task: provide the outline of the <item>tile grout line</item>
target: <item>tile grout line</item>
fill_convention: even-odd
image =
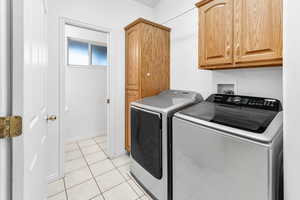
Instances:
[[[85,157],[86,156],[99,152],[102,152],[100,151],[91,152],[87,153],[83,153],[83,150],[82,153]],[[95,146],[97,145],[93,145],[91,146]],[[83,147],[82,149],[84,149]],[[81,148],[81,147],[80,146],[80,148]]]
[[[137,196],[138,198],[134,199],[137,200],[141,198],[141,197],[145,195],[144,191],[142,190],[143,195],[140,197],[139,196],[139,194],[135,190],[129,183],[130,180],[132,180],[130,176],[129,175],[129,179],[128,181],[121,172],[119,168],[120,167],[124,166],[130,163],[123,164],[125,165],[121,165],[118,167],[113,161],[112,163],[116,169],[121,175],[125,180],[126,181],[120,184],[119,185],[120,185],[124,183],[127,183],[129,186],[134,192]],[[104,153],[108,156],[104,151],[100,145],[96,142],[98,146],[102,149]],[[133,180],[134,184],[135,184],[135,183]],[[116,186],[115,187],[119,186],[118,185]],[[113,189],[112,187],[111,189]]]
[[[56,182],[60,182],[58,181],[62,180],[64,186],[64,190],[57,192],[48,196],[47,194],[47,199],[50,198],[54,197],[55,196],[64,192],[66,192],[65,182],[64,181],[64,177],[62,178],[57,180],[47,184],[47,185],[52,184]]]
[[[102,151],[98,151],[91,153],[90,153],[86,155],[80,150],[78,148],[78,151],[80,151],[82,155],[81,157],[71,160],[65,162],[65,163],[70,162],[75,160],[84,159],[85,161],[85,157],[93,154],[101,152]],[[81,167],[77,169],[72,170],[68,172],[65,172],[65,174],[69,174],[75,171],[85,168],[87,166],[82,166],[84,167]],[[92,163],[94,164],[99,162],[101,161],[96,161],[98,162]],[[87,161],[86,163],[88,164]]]
[[[65,191],[63,192],[65,192],[66,200],[70,199],[68,197],[68,195],[65,181],[65,177],[63,177],[64,187]]]
[[[80,157],[69,159],[71,160],[65,160],[65,162],[68,162],[76,160],[82,158],[84,156],[80,156]]]
[[[93,179],[95,182],[97,186],[99,191],[100,191],[100,194],[104,200],[105,200],[103,193],[94,175],[85,157],[87,155],[84,155],[80,146],[78,145],[80,150],[83,155],[83,159],[84,159],[91,174]]]
[[[66,200],[69,200],[69,196],[68,195],[66,182],[65,177],[67,176],[64,175],[63,179],[65,190]],[[76,143],[74,144],[78,147],[80,146]]]
[[[66,174],[63,178],[65,190],[66,200],[68,200],[69,199],[66,185],[66,184],[65,180]],[[76,142],[75,144],[78,148],[79,152],[80,151],[78,143]],[[81,152],[80,152],[81,154],[83,153]]]
[[[92,180],[93,179],[95,178],[92,177],[80,183],[78,183],[68,188],[65,189],[67,190],[80,185]],[[118,184],[109,189],[104,192],[103,193],[107,192],[118,186],[131,180],[133,179],[128,179],[130,180],[124,180],[124,182]],[[96,178],[106,174],[112,171],[116,170],[117,169],[112,169],[100,175],[94,177]],[[62,190],[61,192],[60,192],[56,194],[51,196],[52,197],[63,192]],[[94,196],[93,198],[95,198]],[[96,182],[97,184],[97,181]]]
[[[91,180],[92,179],[94,178],[92,177],[88,179],[83,181],[80,183],[75,184],[72,186],[66,189],[70,189],[74,187],[87,182]],[[94,175],[95,178],[97,178],[110,172],[117,169],[114,168],[112,169],[111,169],[102,173],[98,175]],[[73,173],[73,172],[81,170],[85,168],[88,168],[88,166],[85,166],[85,167],[75,170],[70,173],[67,174],[69,174]],[[103,161],[108,160],[110,159],[106,159],[92,164],[90,165],[92,165],[103,162]]]
[[[138,199],[144,196],[145,195],[146,195],[145,191],[142,189],[141,188],[133,179],[131,179],[127,181],[129,182],[131,180],[133,183],[134,184],[140,189],[138,190],[142,190],[140,191],[144,194],[140,196],[139,195],[130,184],[129,184],[131,188],[135,191],[138,196],[139,196]]]
[[[115,168],[114,168],[110,170],[100,174],[96,176],[94,176],[93,178],[93,176],[88,179],[76,184],[75,184],[68,188],[66,187],[67,190],[80,185],[85,183],[93,179],[94,179],[94,177],[97,178],[110,172],[116,170]],[[78,171],[82,169],[85,169],[83,168],[79,169],[75,171]],[[62,191],[56,194],[55,195],[56,195],[62,192]],[[54,196],[54,195],[51,195],[51,197]],[[123,183],[127,181],[125,179],[125,181]],[[89,167],[84,167],[87,168]],[[107,190],[108,191],[111,189]]]
[[[109,156],[104,150],[101,146],[100,144],[95,141],[97,145],[103,152],[106,156],[111,162],[115,169],[110,170],[110,171],[117,170],[122,177],[124,178],[124,182],[121,183],[114,186],[108,190],[104,191],[106,192],[107,192],[115,188],[116,187],[117,187],[122,184],[126,182],[126,178],[122,175],[116,166],[113,162],[111,158]],[[103,198],[104,196],[104,192],[103,193]],[[100,142],[103,143],[105,142]]]
[[[104,161],[108,159],[109,158],[106,158],[102,160],[99,160],[95,162],[90,163],[89,165],[93,165]]]
[[[77,143],[72,143],[72,145],[76,144],[77,148],[75,149],[67,150],[63,153],[67,153],[77,151],[79,150]],[[68,146],[68,144],[65,144],[65,146]],[[70,143],[69,145],[71,145]]]
[[[120,185],[125,183],[129,185],[129,186],[134,192],[137,196],[138,197],[134,200],[139,200],[145,196],[147,197],[145,193],[140,187],[140,186],[135,183],[135,181],[133,181],[131,176],[129,174],[128,177],[129,179],[126,178],[121,171],[120,168],[129,164],[130,163],[126,163],[119,166],[116,165],[108,155],[104,149],[95,139],[96,138],[90,138],[91,141],[92,140],[97,144],[91,144],[90,146],[96,145],[101,149],[103,154],[104,153],[106,157],[105,159],[94,162],[89,164],[86,158],[86,156],[99,153],[100,151],[98,151],[86,154],[86,155],[83,153],[83,149],[87,147],[90,147],[86,145],[82,147],[79,145],[79,141],[82,141],[80,140],[76,141],[75,143],[78,148],[73,151],[80,151],[82,155],[81,157],[76,159],[83,159],[87,165],[81,168],[68,172],[68,174],[69,174],[75,171],[80,170],[87,167],[89,170],[92,176],[91,178],[87,180],[77,184],[67,189],[66,185],[65,184],[65,180],[64,178],[65,192],[68,200],[67,190],[74,187],[89,181],[93,179],[95,181],[100,192],[100,194],[98,194],[90,199],[88,200],[92,200],[94,198],[98,197],[99,195],[105,200],[104,193],[101,189],[97,182],[96,178],[101,176],[114,170],[117,170],[119,174],[123,177],[124,181],[125,182],[120,183],[105,191],[106,192],[107,192],[119,186]],[[99,163],[107,159],[110,160],[114,168],[104,173],[100,174],[97,176],[94,175],[90,167],[90,165],[95,165],[93,164]],[[138,187],[141,191],[143,195],[139,196],[138,192],[133,188],[129,182],[130,181],[132,181],[134,185]],[[104,143],[105,141],[101,142],[99,143]],[[90,140],[89,139],[85,139],[88,140]]]
[[[86,167],[87,166],[83,166],[81,167],[76,169],[70,170],[72,171],[65,172],[65,175],[67,175],[74,172],[78,170],[80,170]],[[74,160],[84,159],[83,156],[82,158],[76,159]]]
[[[92,180],[94,178],[92,177],[79,183],[75,184],[68,188],[66,186],[66,190],[68,190],[80,185]]]
[[[84,157],[101,152],[102,151],[97,151],[99,152],[93,152],[95,153],[88,154],[85,156],[84,155],[78,158],[72,160],[66,161],[66,163],[69,162],[76,160],[83,159],[85,160]],[[75,169],[65,173],[65,174],[69,174],[75,171],[85,168],[86,166],[82,167],[81,167],[77,169]],[[89,164],[91,165],[98,163],[107,159],[108,159],[108,157],[106,158],[102,160],[100,160]],[[86,163],[88,164],[90,163]]]
[[[112,164],[119,173],[124,179],[124,182],[120,183],[121,184],[116,185],[108,190],[104,192],[107,192],[120,185],[124,183],[127,183],[129,186],[134,192],[138,197],[139,195],[137,193],[131,186],[131,185],[127,182],[132,179],[130,177],[129,180],[127,180],[121,172],[119,168],[120,167],[127,165],[128,163],[125,164],[118,167],[112,160],[113,159],[110,159],[106,152],[104,150],[99,143],[96,142],[99,147],[100,148],[101,148],[106,156],[111,160]],[[137,200],[139,199],[139,197],[136,199],[134,200]]]
[[[138,194],[136,190],[135,192],[135,189],[130,185],[129,181],[132,180],[131,177],[127,180],[125,176],[124,178],[124,176],[121,172],[118,167],[117,168],[116,166],[117,170],[125,180],[125,181],[134,192],[138,197],[136,200],[139,199],[139,194]],[[143,190],[142,193],[144,194]],[[115,167],[114,163],[113,164]]]
[[[140,199],[141,197],[145,196],[145,194],[143,190],[141,190],[143,194],[144,195],[139,196],[139,195],[135,189],[133,188],[129,182],[129,181],[133,179],[129,179],[127,182],[129,186],[136,194],[138,198],[136,200]],[[133,184],[135,184],[134,182]]]
[[[75,158],[71,160],[65,161],[67,162],[75,160],[83,159],[87,165],[70,171],[65,174],[66,175],[73,173],[73,172],[81,170],[85,168],[89,168],[90,173],[91,171],[92,176],[91,178],[84,181],[80,183],[74,185],[68,188],[67,188],[65,180],[65,175],[62,179],[64,186],[64,190],[56,193],[49,196],[47,196],[47,198],[51,198],[59,194],[64,192],[67,200],[68,200],[68,197],[67,190],[77,186],[81,184],[85,183],[93,179],[97,182],[94,178],[93,175],[93,174],[90,169],[86,159],[84,158],[87,156],[93,154],[95,154],[102,151],[98,151],[85,155],[81,150],[81,148],[88,147],[88,146],[81,147],[78,143],[78,142],[82,140],[78,140],[78,141],[70,143],[70,144],[64,144],[67,145],[71,145],[71,144],[76,145],[77,148],[63,153],[66,153],[78,151],[81,153],[81,156],[77,158]],[[90,164],[95,164],[99,162],[106,160],[104,159]],[[49,184],[53,183],[58,181],[59,180],[49,183]],[[102,189],[99,189],[100,190],[100,194],[102,197],[101,190]],[[92,198],[92,199],[98,196],[98,195]],[[94,142],[97,144],[95,140]],[[90,140],[88,139],[87,139],[85,140]],[[106,155],[104,152],[103,153]],[[95,145],[94,143],[93,145]]]
[[[65,192],[65,188],[64,190],[56,193],[46,197],[48,198],[46,199],[51,198],[55,196],[64,192]]]

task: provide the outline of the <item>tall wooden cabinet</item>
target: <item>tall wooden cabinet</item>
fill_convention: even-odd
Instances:
[[[204,0],[196,4],[199,9],[199,51],[200,67],[207,69],[218,69],[242,67],[254,67],[265,66],[282,65],[282,20],[283,16],[282,9],[282,0]]]
[[[154,23],[141,18],[125,27],[126,35],[126,81],[125,85],[126,89],[125,94],[125,143],[126,150],[130,152],[131,146],[131,135],[130,118],[131,120],[130,111],[130,103],[137,100],[148,96],[152,96],[157,94],[164,90],[169,89],[170,85],[170,28]]]

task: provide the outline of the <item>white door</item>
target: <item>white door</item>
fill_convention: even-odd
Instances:
[[[106,119],[106,133],[108,137],[108,153],[111,157],[114,145],[111,132],[112,123],[110,111],[113,106],[114,102],[106,105],[106,114],[99,114],[99,110],[91,111],[92,107],[90,101],[88,107],[84,109],[79,107],[79,102],[86,106],[86,101],[81,101],[82,98],[70,101],[74,97],[83,90],[89,85],[89,89],[81,94],[95,98],[92,91],[106,90],[106,99],[110,99],[110,83],[111,79],[110,51],[110,34],[111,30],[66,18],[59,18],[59,37],[58,41],[49,43],[49,49],[60,49],[49,53],[50,59],[49,58],[48,83],[48,112],[57,116],[57,120],[49,122],[48,131],[48,162],[47,166],[48,170],[47,175],[50,182],[54,181],[64,176],[64,143],[71,139],[67,133],[73,133],[74,127],[72,123],[77,120],[77,124],[75,128],[81,127],[86,127],[85,136],[91,133],[88,137],[94,137],[93,132],[95,125],[94,121],[99,120],[99,115],[105,115]],[[89,34],[85,34],[82,30],[76,33],[72,27],[78,27],[75,29],[92,30],[96,32],[101,32],[106,40],[108,51],[108,67],[95,66],[75,67],[67,66],[67,38],[80,39],[84,42],[90,41],[98,41],[99,38],[89,32]],[[73,85],[76,80],[76,74],[79,79],[90,76],[90,80],[86,83],[77,87],[78,82]],[[50,20],[49,29],[53,32],[57,26],[56,21]],[[84,111],[83,115],[85,120],[84,124],[78,120],[78,113]],[[101,81],[101,77],[106,80],[106,84],[99,86],[99,80]],[[49,36],[49,41],[57,41],[56,36]],[[102,73],[99,77],[100,71],[106,71],[106,75]],[[70,79],[71,70],[73,74],[72,81]],[[103,99],[101,99],[98,104],[103,103]],[[88,73],[95,70],[93,75]],[[74,138],[72,140],[80,139],[82,137]],[[94,79],[95,76],[100,79],[98,80]],[[91,113],[87,116],[87,111]],[[73,30],[73,34],[69,33]],[[97,67],[100,69],[92,69]],[[101,95],[97,94],[98,98]],[[99,135],[102,133],[99,130]],[[91,83],[95,81],[94,85]],[[105,89],[100,87],[106,87]]]
[[[13,70],[12,77],[13,85],[12,90],[13,106],[12,104],[13,115],[21,115],[23,118],[23,135],[13,139],[12,145],[12,200],[42,200],[46,199],[46,165],[47,161],[46,157],[47,129],[46,75],[47,69],[47,37],[46,35],[47,19],[46,15],[47,9],[45,0],[12,0],[12,46],[13,44],[12,59]]]

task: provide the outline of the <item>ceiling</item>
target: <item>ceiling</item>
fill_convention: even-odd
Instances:
[[[134,0],[148,6],[153,8],[154,7],[158,4],[160,0]]]

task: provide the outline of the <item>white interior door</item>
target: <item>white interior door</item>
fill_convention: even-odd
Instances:
[[[12,53],[13,77],[13,85],[12,92],[13,104],[12,106],[14,115],[21,115],[23,118],[23,136],[13,139],[12,152],[12,174],[13,178],[12,183],[12,200],[41,200],[46,199],[46,164],[47,160],[45,155],[47,139],[47,104],[46,91],[47,53],[47,38],[46,33],[47,21],[46,12],[47,14],[46,0],[13,0],[12,11],[12,41],[13,49]]]
[[[114,139],[112,139],[111,129],[113,120],[110,120],[111,116],[111,108],[114,103],[105,105],[106,107],[103,112],[99,114],[99,110],[95,113],[95,107],[88,101],[82,101],[84,98],[74,95],[82,95],[87,98],[96,98],[92,92],[96,92],[100,90],[106,90],[106,99],[110,99],[111,74],[110,49],[110,34],[111,30],[101,27],[99,27],[74,20],[65,18],[59,18],[59,41],[49,43],[49,49],[59,49],[59,51],[50,51],[49,67],[48,74],[48,112],[57,116],[57,120],[49,123],[48,130],[48,148],[47,159],[49,162],[47,165],[48,170],[47,175],[50,182],[58,179],[64,177],[64,143],[69,140],[83,139],[85,137],[94,137],[99,133],[101,135],[101,130],[95,134],[91,130],[95,127],[93,122],[99,119],[99,115],[106,116],[106,124],[105,129],[108,136],[108,153],[111,157],[111,152],[114,152]],[[66,66],[67,62],[67,38],[80,39],[85,42],[90,41],[97,42],[100,37],[84,31],[75,31],[71,27],[77,27],[76,29],[92,30],[96,32],[101,32],[107,47],[107,57],[108,63],[107,67],[95,66],[86,66],[82,67],[76,66]],[[71,138],[69,133],[81,132],[76,130],[80,125],[83,136]],[[69,117],[75,113],[81,118],[76,118]],[[70,82],[70,75],[75,72],[77,77],[73,76]],[[97,81],[101,80],[101,77],[106,80],[106,83]],[[99,104],[104,103],[104,99],[99,99]],[[86,80],[89,83],[79,85]],[[86,115],[79,116],[84,111]],[[48,25],[53,27],[54,22]],[[67,92],[69,86],[71,92]],[[70,30],[74,31],[71,36]],[[94,75],[89,73],[94,71]],[[85,119],[83,124],[81,119]],[[52,42],[51,36],[48,37]],[[102,69],[93,69],[98,67]],[[90,77],[91,81],[86,79]],[[101,87],[96,84],[102,84]]]

